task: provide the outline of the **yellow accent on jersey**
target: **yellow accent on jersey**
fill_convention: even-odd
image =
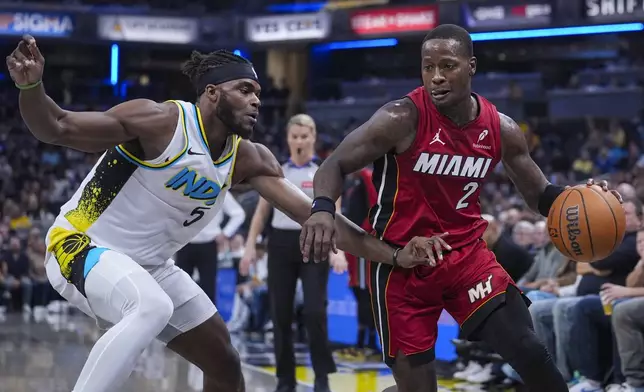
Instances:
[[[179,109],[180,117],[184,135],[184,146],[179,154],[167,161],[160,163],[152,163],[144,161],[138,158],[133,154],[131,152],[127,151],[123,144],[119,145],[117,148],[125,154],[129,158],[139,165],[150,168],[157,169],[168,167],[174,163],[179,159],[187,152],[189,145],[186,117],[185,110],[181,104],[174,100],[166,101],[176,103]]]
[[[49,237],[49,241],[50,243],[47,249],[49,252],[53,253],[60,267],[61,273],[68,281],[70,280],[72,271],[72,264],[74,261],[76,256],[90,245],[90,238],[84,234],[77,231],[65,229],[60,227],[56,227],[51,230]]]
[[[198,124],[201,135],[206,144],[206,148],[210,149],[209,144],[207,139],[200,109],[198,106],[195,106],[197,113]],[[219,165],[223,163],[229,159],[233,154],[235,150],[235,144],[233,144],[234,148],[231,148],[231,151],[224,156],[216,160],[212,160],[215,165]],[[235,138],[234,143],[239,143],[237,139],[242,139],[237,135],[232,135]]]
[[[233,141],[233,147],[230,154],[234,154],[233,159],[233,160],[226,183],[230,185],[232,185],[232,181],[238,153],[239,144],[241,143],[242,139],[239,135],[234,135],[235,139]]]
[[[200,109],[199,107],[195,105],[196,110],[197,114],[198,126],[202,137],[208,149],[210,148],[209,145],[208,140],[206,136],[205,129],[202,118]]]

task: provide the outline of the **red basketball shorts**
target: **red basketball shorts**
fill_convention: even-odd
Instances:
[[[509,284],[516,285],[507,273],[497,261],[493,253],[487,249],[484,241],[480,240],[473,244],[444,254],[444,259],[435,267],[421,266],[410,269],[396,268],[387,264],[370,263],[370,283],[372,308],[376,325],[379,331],[385,362],[392,366],[399,350],[406,355],[412,364],[421,364],[433,361],[435,356],[434,348],[437,337],[437,323],[443,309],[447,310],[460,326],[465,336],[473,332],[480,323],[494,310],[505,301],[505,293]]]

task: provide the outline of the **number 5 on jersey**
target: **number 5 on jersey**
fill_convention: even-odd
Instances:
[[[195,223],[200,220],[204,217],[206,211],[210,209],[209,207],[205,207],[199,206],[201,207],[197,207],[191,212],[190,216],[193,217],[191,220],[187,220],[183,222],[183,227],[187,227]]]
[[[474,193],[475,193],[479,186],[479,182],[470,182],[465,185],[463,189],[464,195],[458,202],[456,206],[456,210],[467,208],[470,204],[469,201],[465,201]]]

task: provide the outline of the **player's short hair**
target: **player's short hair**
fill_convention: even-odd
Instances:
[[[199,80],[208,70],[230,64],[251,64],[251,62],[245,58],[227,50],[222,49],[210,53],[204,54],[194,50],[191,54],[190,59],[183,63],[181,69],[182,73],[188,77],[193,84],[196,84]]]
[[[310,115],[301,113],[295,115],[290,118],[286,126],[286,131],[293,125],[297,125],[307,127],[311,129],[316,134],[316,125],[314,119]]]
[[[428,41],[434,39],[451,39],[456,41],[459,43],[463,50],[462,54],[467,57],[473,57],[473,45],[471,37],[468,31],[458,25],[450,24],[442,24],[429,31],[423,40],[423,44]]]

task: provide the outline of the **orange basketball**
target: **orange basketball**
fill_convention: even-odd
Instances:
[[[550,238],[559,251],[571,259],[578,262],[591,262],[603,259],[611,254],[622,242],[625,231],[625,214],[623,208],[617,199],[612,193],[603,191],[599,186],[579,185],[568,189],[558,196],[550,209],[547,222]]]

